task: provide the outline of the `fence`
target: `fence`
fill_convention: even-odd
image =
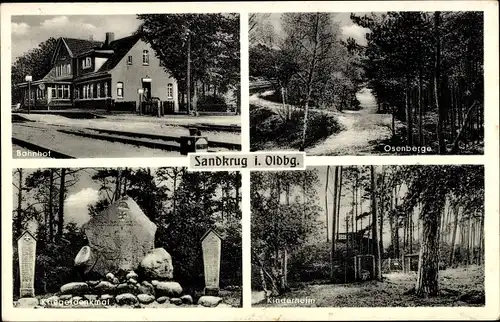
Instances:
[[[389,259],[383,259],[381,264],[383,273],[399,272],[403,271],[403,260],[401,259],[387,258]]]
[[[375,259],[374,255],[358,255],[353,258],[354,262],[354,266],[355,278],[356,281],[361,281],[372,280],[375,274]]]

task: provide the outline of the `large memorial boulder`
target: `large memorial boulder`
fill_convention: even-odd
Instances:
[[[154,238],[157,228],[155,224],[150,221],[134,200],[128,197],[123,197],[115,202],[101,213],[95,216],[82,227],[86,235],[89,242],[88,248],[84,247],[79,253],[75,259],[75,264],[87,267],[86,272],[92,271],[104,276],[109,272],[129,272],[137,268],[141,261],[154,247]]]
[[[173,267],[172,260],[170,255],[165,249],[161,248],[156,248],[150,252],[143,258],[141,262],[139,271],[147,278],[153,280],[165,280],[173,278]]]

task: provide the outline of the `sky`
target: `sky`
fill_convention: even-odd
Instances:
[[[360,45],[366,45],[366,39],[365,35],[370,30],[355,24],[350,18],[351,13],[347,12],[343,12],[341,13],[333,13],[333,21],[339,24],[342,39],[345,40],[350,37],[354,38]],[[265,19],[263,19],[263,23],[269,22],[273,26],[276,33],[279,34],[281,33],[281,13],[273,13],[264,15],[270,15]],[[362,15],[366,13],[361,12],[357,12],[357,14]]]
[[[116,39],[122,38],[128,36],[138,29],[141,21],[134,15],[66,15],[62,16],[44,15],[25,15],[21,16],[13,16],[11,22],[12,48],[12,59],[13,61],[24,53],[36,47],[41,43],[51,37],[57,38],[62,37],[88,39],[92,36],[93,40],[104,41],[106,32],[114,32]]]

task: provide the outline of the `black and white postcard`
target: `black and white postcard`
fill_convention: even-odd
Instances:
[[[2,241],[2,319],[8,321],[236,321],[498,320],[500,316],[500,255],[499,176],[500,167],[498,2],[494,1],[287,1],[20,3],[1,3]]]

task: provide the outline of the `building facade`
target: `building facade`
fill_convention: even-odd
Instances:
[[[43,79],[17,85],[24,90],[24,105],[28,105],[28,97],[32,108],[41,109],[56,109],[73,108],[123,110],[135,111],[138,107],[140,100],[147,101],[156,98],[173,113],[179,111],[177,82],[162,66],[149,44],[141,40],[139,36],[135,35],[115,40],[113,33],[106,33],[106,42],[67,38],[59,38],[51,61],[52,67],[50,71]]]

